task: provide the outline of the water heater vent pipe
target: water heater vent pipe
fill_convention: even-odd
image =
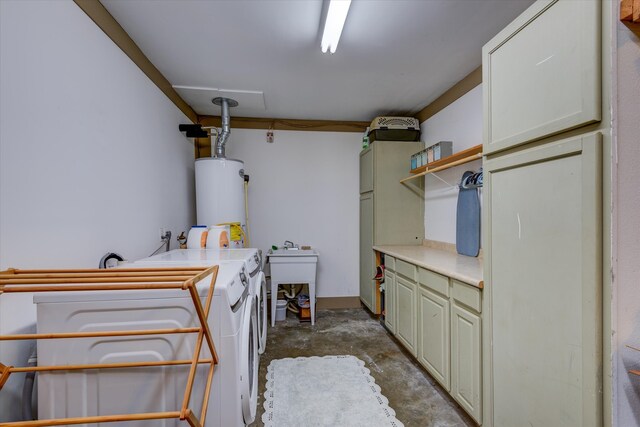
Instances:
[[[225,158],[225,148],[226,142],[230,134],[230,117],[229,108],[238,106],[238,102],[232,99],[228,98],[217,97],[212,100],[213,104],[221,106],[221,131],[215,141],[212,151],[213,157],[221,158]]]

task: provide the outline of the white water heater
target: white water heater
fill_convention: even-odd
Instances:
[[[244,181],[244,165],[243,161],[225,158],[209,157],[195,160],[197,224],[210,226],[225,223],[239,222],[245,228]]]

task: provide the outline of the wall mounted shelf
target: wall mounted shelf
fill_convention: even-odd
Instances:
[[[410,171],[413,175],[399,181],[401,184],[413,179],[444,170],[482,158],[482,144],[478,145],[446,157],[437,161],[429,163],[429,164]]]

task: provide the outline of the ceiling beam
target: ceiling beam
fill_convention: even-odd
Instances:
[[[416,114],[419,121],[421,123],[433,116],[482,83],[482,68],[481,65],[449,89],[439,97]]]
[[[237,129],[278,130],[301,131],[340,132],[352,132],[363,133],[371,122],[364,121],[347,121],[313,120],[289,119],[237,117],[231,116],[231,129]],[[196,158],[211,156],[211,142],[210,138],[195,138]],[[221,120],[219,116],[198,116],[198,123],[204,126],[210,126],[221,127]]]
[[[260,118],[238,117],[231,116],[231,127],[243,129],[284,130],[311,131],[342,132],[356,132],[360,133],[364,132],[371,122],[366,121],[344,121],[322,120],[281,119],[277,118]],[[198,116],[198,122],[204,126],[213,126],[220,127],[221,121],[220,116]]]
[[[123,28],[107,10],[99,0],[73,0],[96,24],[142,71],[193,123],[197,122],[198,116],[191,106],[186,103],[175,90],[171,84],[147,57]]]

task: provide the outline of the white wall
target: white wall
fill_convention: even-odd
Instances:
[[[633,376],[627,372],[631,369],[640,369],[640,352],[627,348],[626,344],[640,349],[640,214],[640,192],[639,188],[640,176],[640,96],[640,38],[634,35],[623,25],[618,22],[617,63],[617,98],[617,196],[614,202],[614,220],[617,226],[617,231],[614,236],[614,251],[617,251],[617,267],[614,273],[614,287],[617,294],[613,305],[618,309],[614,311],[615,337],[614,357],[616,368],[614,386],[614,417],[619,427],[640,425],[640,377]]]
[[[482,143],[482,133],[483,129],[482,116],[482,85],[478,86],[421,124],[422,140],[429,146],[440,141],[453,141],[453,153],[461,151]],[[452,243],[456,243],[456,212],[458,191],[430,174],[425,177],[425,239]],[[464,172],[468,170],[477,171],[481,166],[482,161],[478,160],[437,173],[440,178],[453,185],[459,183]]]
[[[273,245],[282,245],[285,240],[312,246],[320,252],[317,281],[317,297],[359,296],[359,196],[358,192],[359,172],[359,155],[362,135],[357,133],[314,132],[298,131],[275,131],[275,143],[266,143],[266,131],[260,130],[233,129],[227,147],[227,156],[245,161],[245,172],[250,175],[250,190],[249,194],[251,246],[267,250]]]
[[[178,130],[178,124],[189,121],[101,30],[71,1],[4,1],[0,4],[0,268],[31,268],[96,267],[102,255],[108,251],[115,251],[130,259],[147,256],[160,244],[159,227],[167,227],[175,233],[187,229],[195,221],[193,163],[193,146]],[[32,331],[35,313],[30,296],[0,295],[0,333]],[[11,378],[0,394],[0,421],[14,420],[20,412],[19,397],[23,378],[17,375]],[[17,345],[2,343],[0,363],[22,365],[26,362],[29,344]]]

